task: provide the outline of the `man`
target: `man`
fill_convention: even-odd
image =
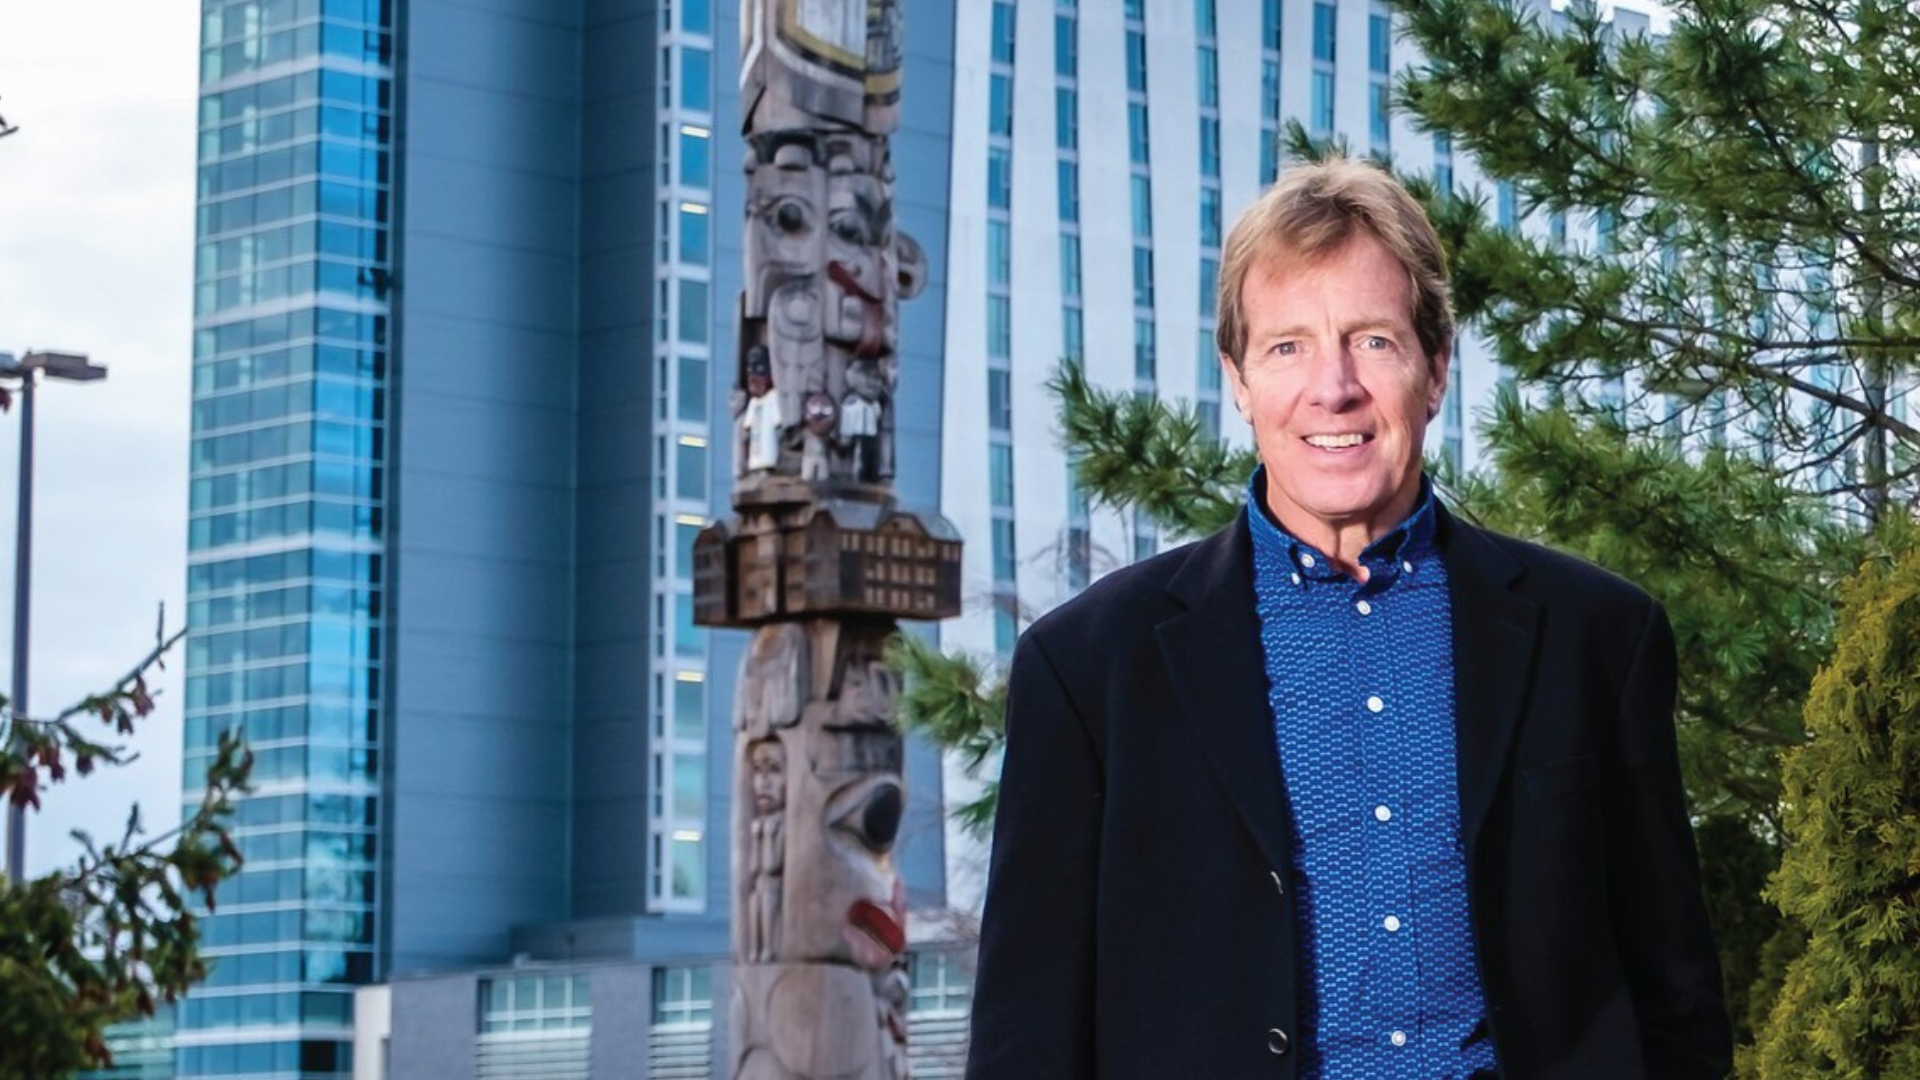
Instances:
[[[1663,610],[1639,590],[1591,565],[1457,521],[1434,498],[1420,471],[1424,434],[1445,393],[1453,338],[1443,251],[1421,208],[1384,172],[1339,161],[1293,169],[1235,224],[1221,269],[1218,339],[1224,375],[1259,451],[1246,513],[1225,532],[1111,575],[1028,630],[1014,653],[1000,803],[982,930],[969,1075],[970,1080],[1297,1078],[1301,1080],[1704,1080],[1726,1075],[1731,1048],[1673,743],[1674,646]]]

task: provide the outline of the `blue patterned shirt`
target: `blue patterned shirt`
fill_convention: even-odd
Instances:
[[[1434,499],[1425,484],[1414,513],[1361,552],[1367,582],[1355,582],[1321,553],[1282,530],[1264,511],[1265,470],[1257,470],[1248,492],[1256,593],[1276,741],[1291,811],[1293,879],[1299,942],[1299,1080],[1459,1080],[1496,1075],[1471,931],[1458,803],[1450,599],[1445,568],[1436,547]]]

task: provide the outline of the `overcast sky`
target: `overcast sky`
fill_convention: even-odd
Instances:
[[[0,115],[20,130],[0,140],[0,352],[50,348],[85,352],[111,370],[106,382],[41,384],[37,414],[29,713],[47,715],[116,679],[153,645],[157,604],[164,601],[170,626],[182,623],[188,454],[197,18],[196,0],[8,0],[0,5]],[[159,683],[159,708],[137,740],[139,763],[53,788],[28,833],[28,871],[38,874],[76,857],[69,831],[78,826],[115,837],[136,797],[153,825],[164,828],[178,819],[183,651],[177,647]],[[12,686],[13,545],[18,486],[18,409],[0,418],[0,690]]]

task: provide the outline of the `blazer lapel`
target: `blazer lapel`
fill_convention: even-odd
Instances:
[[[1532,673],[1539,615],[1538,606],[1511,588],[1522,572],[1521,566],[1482,531],[1463,523],[1441,509],[1440,543],[1447,569],[1452,610],[1452,639],[1455,673],[1457,760],[1462,836],[1471,852],[1503,776]]]
[[[1220,782],[1270,866],[1279,869],[1290,865],[1289,817],[1272,730],[1265,661],[1253,595],[1251,542],[1244,513],[1235,525],[1203,542],[1169,583],[1168,591],[1188,608],[1156,628],[1173,689]]]

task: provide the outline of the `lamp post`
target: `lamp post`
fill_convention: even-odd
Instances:
[[[32,530],[31,526],[35,390],[38,374],[53,379],[81,382],[105,379],[107,368],[94,364],[83,354],[29,349],[20,359],[0,353],[0,380],[18,380],[20,437],[18,494],[17,498],[12,667],[12,692],[9,704],[15,722],[9,730],[17,742],[20,721],[27,713],[28,691],[27,673]],[[10,881],[17,886],[24,881],[25,811],[23,806],[9,805],[6,867]]]

